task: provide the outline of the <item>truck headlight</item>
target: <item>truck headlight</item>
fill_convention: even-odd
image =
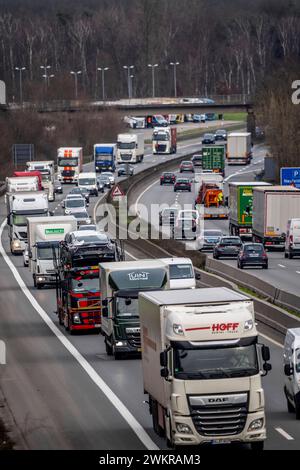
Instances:
[[[183,330],[182,325],[178,324],[174,324],[173,326],[173,330],[176,335],[184,335],[184,331]]]
[[[186,424],[180,423],[176,423],[176,427],[177,431],[178,432],[182,434],[193,434],[193,433],[190,427]]]
[[[87,224],[91,224],[91,220],[89,219],[87,219],[86,222]]]
[[[118,341],[116,344],[117,348],[118,347],[126,346],[127,345],[127,341]]]
[[[13,243],[13,247],[16,248],[20,248],[21,246],[21,244],[19,240],[14,240]]]
[[[262,418],[258,419],[257,419],[253,421],[252,421],[248,429],[248,431],[258,430],[262,428],[264,423],[264,419]]]
[[[73,316],[73,322],[77,324],[80,324],[81,322],[80,317],[78,313],[75,313]]]
[[[244,331],[249,331],[253,329],[254,325],[254,323],[252,319],[247,320],[249,321],[245,321],[244,326]]]

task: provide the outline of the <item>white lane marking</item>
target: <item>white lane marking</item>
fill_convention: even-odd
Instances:
[[[6,224],[6,220],[4,220],[0,228],[0,253],[11,271],[20,288],[38,314],[61,343],[65,347],[91,379],[116,409],[131,428],[138,438],[148,450],[158,450],[158,448],[144,429],[128,409],[112,390],[97,373],[93,367],[88,362],[65,336],[53,322],[31,293],[14,265],[7,255],[2,243],[2,236],[4,228]]]
[[[139,202],[145,193],[159,181],[160,180],[155,180],[155,181],[145,188],[145,189],[138,197],[135,204],[135,212],[137,215],[138,211],[138,206]]]
[[[296,271],[297,274],[300,274],[300,271]]]
[[[282,268],[286,268],[287,267],[281,264],[278,264],[278,266]]]
[[[135,260],[137,260],[139,259],[127,251],[125,250],[124,249],[125,254],[131,258]]]
[[[281,428],[275,428],[276,431],[280,434],[286,439],[290,441],[294,440],[295,439],[284,430]]]
[[[226,178],[225,178],[224,182],[228,182],[227,181],[235,176],[240,175],[238,174],[242,174],[253,173],[253,170],[248,170],[250,171],[244,171],[240,173],[239,171],[235,173],[234,173]]]

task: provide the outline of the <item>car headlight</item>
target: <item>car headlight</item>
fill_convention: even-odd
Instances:
[[[249,425],[248,431],[258,430],[262,428],[264,423],[264,419],[262,417],[251,422],[250,427]]]
[[[89,219],[87,219],[86,222],[87,224],[91,224],[91,220]]]
[[[186,424],[180,423],[176,423],[176,427],[177,431],[178,432],[182,434],[193,434],[193,432],[190,427]]]

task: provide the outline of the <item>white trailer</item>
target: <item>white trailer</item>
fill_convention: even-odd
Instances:
[[[119,134],[117,140],[117,152],[116,157],[117,163],[138,163],[143,161],[144,155],[144,136],[141,134],[133,134],[127,133],[129,134]]]
[[[7,193],[6,197],[7,211],[7,217],[8,233],[10,241],[10,249],[13,254],[19,254],[24,251],[27,244],[27,217],[47,216],[50,214],[48,206],[48,200],[47,193],[39,191],[40,192]]]
[[[37,176],[34,176],[30,177],[6,177],[6,189],[7,193],[26,192],[26,191],[30,192],[39,190],[39,180]]]
[[[57,177],[60,182],[67,183],[77,183],[78,177],[82,170],[83,162],[83,151],[82,147],[62,147],[57,149]]]
[[[27,220],[28,245],[29,265],[30,270],[33,276],[34,286],[40,288],[47,284],[55,284],[56,281],[55,270],[53,259],[54,252],[57,253],[59,242],[64,240],[66,234],[77,229],[77,220],[72,216],[57,216],[53,217],[28,217]]]
[[[141,292],[139,296],[139,309],[142,345],[142,362],[144,390],[149,396],[149,411],[152,415],[154,432],[165,438],[170,447],[179,446],[236,442],[249,443],[253,449],[262,449],[266,435],[265,402],[261,379],[272,367],[267,362],[270,358],[269,348],[258,344],[258,333],[256,329],[252,299],[226,288],[207,288],[182,290]]]
[[[55,201],[54,185],[55,175],[54,161],[30,161],[26,163],[27,171],[40,171],[42,178],[42,183],[43,189],[48,192],[48,200],[51,202]]]
[[[284,251],[285,246],[287,223],[289,219],[296,218],[300,218],[300,192],[297,188],[285,186],[268,186],[264,187],[253,187],[253,211],[252,216],[253,222],[253,226],[252,230],[254,241],[261,242],[267,247],[279,248]]]
[[[247,132],[233,132],[228,134],[227,139],[227,153],[226,155],[228,165],[246,165],[250,163],[252,156],[252,142],[251,133]]]

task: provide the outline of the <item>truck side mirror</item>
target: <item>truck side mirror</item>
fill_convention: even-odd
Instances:
[[[9,227],[10,223],[10,215],[8,215],[7,218],[7,224]]]
[[[102,301],[102,305],[103,307],[107,307],[108,305],[108,300],[107,299],[103,299]]]
[[[166,368],[162,368],[160,372],[161,377],[167,379],[169,375],[169,370],[165,367]]]
[[[265,362],[263,365],[263,368],[266,373],[266,374],[270,371],[272,370],[272,365],[269,363]]]
[[[49,211],[49,215],[52,216],[54,216],[54,211]]]
[[[289,377],[293,375],[294,372],[292,366],[291,368],[290,364],[285,364],[284,367],[284,374]]]
[[[160,366],[164,368],[166,368],[168,364],[168,355],[167,351],[164,351],[160,353]]]
[[[103,317],[107,318],[108,316],[108,309],[107,307],[103,307],[102,310],[102,317]]]
[[[200,273],[196,273],[195,276],[196,280],[199,280],[200,282],[201,278],[201,274]]]
[[[270,359],[270,350],[268,346],[263,345],[262,348],[262,358],[264,362],[268,362]]]

